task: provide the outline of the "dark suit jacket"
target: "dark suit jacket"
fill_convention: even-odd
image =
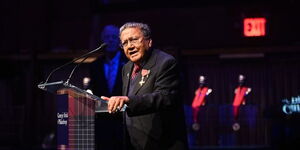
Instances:
[[[123,95],[127,95],[130,99],[126,111],[126,123],[131,145],[136,149],[151,150],[180,150],[187,149],[186,135],[183,111],[179,88],[179,74],[176,61],[172,56],[159,50],[152,50],[152,51],[142,67],[145,70],[150,70],[150,73],[144,77],[145,84],[140,85],[139,81],[143,78],[140,72],[136,77],[137,82],[133,86],[133,92],[128,95],[128,90],[130,82],[130,77],[133,67],[133,63],[129,61],[124,67],[122,72],[123,86]]]

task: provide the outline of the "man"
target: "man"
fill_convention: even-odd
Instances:
[[[105,95],[109,96],[122,94],[122,78],[121,73],[123,65],[128,61],[122,52],[119,46],[120,42],[119,37],[119,28],[113,25],[106,25],[102,31],[100,36],[101,42],[108,44],[105,48],[104,55],[100,56],[97,60],[92,63],[90,67],[90,81],[88,87],[92,92],[93,94],[98,96]],[[96,113],[96,122],[95,126],[96,140],[96,149],[103,150],[121,150],[123,146],[123,139],[122,114],[114,114],[113,117],[107,113],[100,112],[102,113]],[[100,111],[100,106],[96,103],[96,112]]]
[[[232,129],[236,131],[239,130],[240,126],[236,121],[237,121],[239,113],[239,108],[241,104],[245,105],[246,103],[246,95],[247,95],[251,92],[251,88],[246,86],[245,83],[246,78],[245,77],[244,75],[240,74],[238,80],[238,86],[235,90],[234,92],[235,94],[234,99],[232,104],[233,106],[233,115],[235,122],[232,127],[234,128]]]
[[[193,130],[198,131],[200,126],[199,123],[198,116],[200,109],[200,107],[205,105],[206,101],[206,96],[210,94],[212,91],[213,90],[207,87],[205,80],[206,80],[204,76],[200,75],[202,76],[199,76],[199,86],[195,92],[195,96],[192,103],[193,119],[193,124],[192,126]]]
[[[111,114],[115,112],[126,104],[127,108],[125,114],[127,130],[131,147],[130,149],[143,150],[183,150],[187,149],[186,135],[183,108],[179,92],[179,75],[176,60],[171,56],[159,50],[152,49],[152,41],[149,27],[145,23],[125,23],[120,29],[120,35],[121,45],[127,58],[130,60],[123,68],[122,72],[123,86],[123,96],[118,96],[108,97],[102,96],[101,98],[108,101],[108,110]]]

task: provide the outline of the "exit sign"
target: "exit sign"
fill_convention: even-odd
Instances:
[[[245,18],[244,21],[244,36],[247,37],[254,37],[265,36],[266,34],[266,18]]]

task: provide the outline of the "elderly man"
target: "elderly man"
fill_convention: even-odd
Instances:
[[[126,104],[127,107],[125,111],[126,128],[129,136],[128,141],[129,141],[130,149],[147,150],[183,150],[187,149],[186,135],[183,108],[179,90],[180,86],[178,66],[176,60],[171,55],[156,49],[152,49],[152,44],[151,33],[147,24],[131,22],[123,25],[120,29],[120,34],[121,46],[123,49],[126,56],[130,61],[124,65],[122,73],[123,89],[123,96],[117,96],[109,97],[101,96],[102,99],[108,100],[108,112],[113,113]]]

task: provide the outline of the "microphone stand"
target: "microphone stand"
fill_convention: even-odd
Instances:
[[[86,55],[87,56],[99,50],[103,49],[103,47],[104,47],[108,44],[104,43],[102,44],[97,48],[85,54],[78,57],[73,60],[66,63],[56,68],[50,72],[46,80],[43,84],[46,84],[50,78],[53,73],[58,70],[78,60],[85,57],[86,58],[82,60],[79,64],[80,64],[86,59],[87,59]],[[72,76],[73,72],[78,65],[76,65],[74,69],[73,69],[71,74]]]
[[[66,79],[66,84],[68,84],[76,68],[85,61],[88,57],[86,57],[80,61],[72,70],[67,80]]]

